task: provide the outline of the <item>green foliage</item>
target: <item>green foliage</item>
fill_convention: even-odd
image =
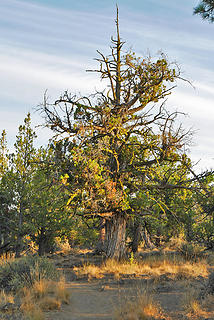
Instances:
[[[214,0],[202,0],[194,9],[194,14],[198,14],[203,18],[201,19],[207,20],[212,23],[214,22]]]
[[[80,217],[78,218],[73,218],[71,230],[69,231],[67,236],[71,247],[79,246],[88,247],[94,247],[98,240],[98,235],[99,237],[98,231],[96,227],[99,223],[97,221],[89,220],[87,221],[87,225]]]
[[[132,251],[129,258],[129,261],[130,265],[133,265],[135,261],[134,253]]]
[[[68,206],[66,204],[69,198],[68,192],[66,190],[66,174],[63,178],[59,172],[54,160],[55,154],[55,150],[49,146],[47,149],[41,148],[37,150],[35,158],[37,162],[37,165],[34,169],[32,177],[31,201],[28,216],[28,228],[31,239],[39,245],[39,253],[41,255],[50,250],[51,246],[54,242],[54,238],[65,234],[70,231],[71,223],[71,213]]]
[[[193,194],[194,206],[194,213],[192,227],[193,239],[199,243],[203,244],[209,249],[214,249],[214,175],[213,171],[204,173],[201,178],[198,182],[201,188],[200,192],[195,193]]]
[[[0,287],[1,289],[17,291],[19,289],[26,286],[28,287],[32,285],[36,281],[43,279],[50,279],[55,280],[59,278],[59,275],[53,264],[47,258],[43,258],[30,256],[20,258],[0,264]]]

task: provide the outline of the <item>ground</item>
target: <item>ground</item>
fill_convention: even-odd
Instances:
[[[202,292],[207,282],[207,277],[203,276],[187,279],[173,279],[166,273],[154,278],[146,274],[139,276],[135,274],[132,275],[128,274],[121,275],[115,279],[115,275],[111,274],[105,274],[102,278],[96,279],[84,275],[78,276],[74,270],[78,270],[78,266],[85,265],[89,265],[90,263],[101,264],[101,258],[87,253],[69,254],[62,254],[58,255],[50,256],[55,262],[58,268],[65,274],[67,287],[70,293],[70,304],[61,306],[63,307],[58,312],[53,311],[46,313],[46,320],[93,320],[125,319],[118,317],[118,308],[122,310],[128,305],[129,301],[135,301],[142,293],[151,294],[157,304],[161,305],[162,311],[160,317],[148,318],[149,319],[210,319],[214,319],[214,300],[205,311],[196,312],[187,314],[185,307],[185,302],[193,291],[198,293]],[[138,318],[130,317],[126,319],[133,320]],[[209,265],[209,272],[211,272],[213,267]]]

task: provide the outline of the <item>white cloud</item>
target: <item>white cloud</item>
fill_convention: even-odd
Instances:
[[[113,18],[97,9],[89,12],[73,10],[57,9],[42,5],[34,4],[29,1],[1,0],[0,5],[0,78],[1,86],[0,97],[1,101],[0,112],[0,125],[2,129],[6,123],[11,137],[16,131],[18,126],[22,121],[27,111],[40,102],[46,88],[54,100],[61,93],[67,89],[75,93],[81,92],[90,93],[97,89],[103,88],[103,84],[98,82],[97,74],[85,73],[85,69],[94,68],[95,64],[91,59],[96,55],[95,51],[101,47],[101,51],[107,52],[110,35],[114,34],[114,27]],[[168,104],[189,114],[190,118],[184,120],[184,126],[193,126],[198,130],[195,139],[197,145],[191,150],[194,159],[203,158],[202,164],[212,162],[214,146],[213,137],[214,99],[214,72],[212,63],[214,51],[213,34],[212,26],[204,25],[194,19],[188,21],[187,14],[181,22],[176,16],[176,9],[180,15],[187,12],[179,2],[175,4],[168,0],[164,5],[159,1],[159,5],[170,6],[170,19],[165,19],[167,13],[162,16],[153,15],[152,10],[138,12],[134,7],[130,10],[121,3],[123,15],[121,15],[121,32],[136,49],[141,53],[149,48],[155,52],[161,48],[171,56],[183,63],[182,69],[186,70],[187,78],[193,79],[196,90],[182,86],[170,97]],[[114,1],[108,1],[110,6],[115,7]],[[151,7],[151,1],[146,1],[147,5]],[[153,0],[153,7],[159,0]]]

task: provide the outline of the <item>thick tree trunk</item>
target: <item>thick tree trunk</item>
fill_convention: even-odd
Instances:
[[[120,260],[124,258],[126,249],[125,246],[125,240],[126,224],[126,220],[123,214],[114,214],[110,220],[106,220],[105,227],[106,232],[105,237],[105,248],[106,258],[112,258],[110,259]]]
[[[52,238],[49,235],[45,234],[43,228],[42,228],[41,232],[38,239],[37,238],[38,248],[38,252],[39,256],[43,256],[44,254],[49,253],[52,251],[53,247],[51,242]]]

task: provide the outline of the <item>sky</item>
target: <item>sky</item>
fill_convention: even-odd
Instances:
[[[4,128],[7,133],[8,144],[12,148],[19,127],[27,113],[31,112],[32,120],[34,125],[41,124],[43,120],[39,114],[35,112],[36,106],[42,102],[46,90],[50,101],[54,101],[66,90],[72,93],[90,94],[103,87],[96,74],[84,72],[88,69],[96,68],[97,49],[105,54],[109,54],[110,37],[115,34],[115,27],[116,1],[110,0],[11,0],[0,0],[0,133]],[[183,77],[191,81],[192,85],[187,82],[181,82],[167,101],[168,110],[178,110],[187,114],[182,120],[184,127],[191,128],[195,131],[191,148],[189,153],[198,170],[214,168],[214,36],[214,24],[211,24],[192,14],[194,8],[199,2],[195,0],[181,0],[177,1],[165,0],[117,0],[120,18],[120,29],[122,40],[126,41],[125,48],[134,50],[138,56],[157,56],[157,52],[164,52],[170,61],[176,61],[181,68]],[[38,144],[47,144],[50,133],[46,130],[38,128]]]

